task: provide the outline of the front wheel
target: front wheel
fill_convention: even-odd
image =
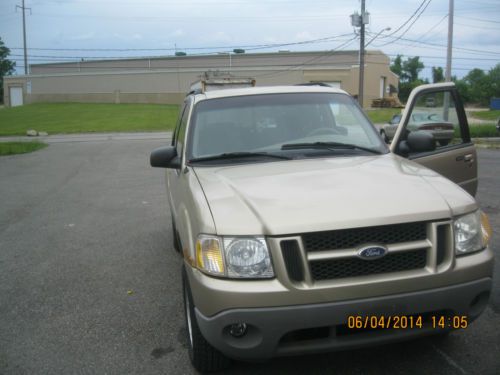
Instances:
[[[192,296],[187,277],[186,272],[183,265],[182,275],[183,287],[184,311],[188,343],[188,349],[191,362],[195,369],[202,373],[220,371],[230,366],[230,360],[219,351],[209,344],[203,336],[197,324]]]

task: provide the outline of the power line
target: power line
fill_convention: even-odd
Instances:
[[[190,15],[189,17],[190,21],[199,20],[206,22],[214,22],[218,23],[225,22],[239,22],[243,21],[262,22],[295,22],[303,20],[329,20],[344,17],[341,15],[332,13],[328,14],[324,13],[320,15],[307,15],[285,16],[261,16],[263,15],[255,16],[196,16]],[[119,20],[123,21],[125,19],[130,21],[149,22],[153,21],[162,22],[166,21],[186,23],[186,16],[115,16],[90,14],[54,14],[36,13],[33,15],[48,18],[83,18],[115,20]]]
[[[383,47],[387,45],[395,42],[403,38],[403,37],[411,28],[415,23],[421,16],[425,11],[431,2],[433,0],[428,0],[428,1],[420,12],[414,19],[408,27],[394,40],[381,45],[380,47]],[[387,37],[391,37],[389,36],[394,35],[394,33],[390,35],[385,36]]]
[[[454,50],[458,50],[461,51],[474,53],[480,55],[500,55],[500,52],[489,51],[485,50],[481,50],[459,47],[453,47]],[[427,47],[431,46],[438,47],[446,47],[446,45],[436,43],[419,41],[414,39],[404,38],[396,38],[401,40],[404,41],[421,44],[427,46]],[[377,48],[381,47],[380,45],[376,45]],[[392,41],[397,43],[396,40]],[[405,45],[407,44],[402,44]]]
[[[409,18],[395,30],[391,33],[386,35],[388,37],[393,35],[400,31],[402,28],[408,24],[422,7],[427,0],[423,0],[422,2]]]
[[[139,68],[137,67],[133,68],[127,67],[127,70],[124,70],[125,67],[121,66],[117,66],[111,67],[108,66],[105,68],[110,70],[93,71],[96,73],[101,73],[105,74],[109,72],[114,69],[116,70],[120,69],[125,73],[135,70],[140,71],[152,71],[150,72],[160,71],[167,68],[158,68],[149,70],[146,68]],[[255,75],[255,77],[278,75],[301,67],[300,65],[296,65],[285,69],[274,70],[271,72],[258,75]],[[315,64],[302,64],[302,66],[331,66],[331,63],[317,63]],[[478,67],[453,67],[453,70],[460,70],[469,71]],[[259,65],[244,65],[242,66],[237,66],[237,68],[263,68]],[[264,66],[269,68],[278,67],[282,67],[283,65],[274,64],[272,65]],[[357,64],[359,61],[345,61],[346,65],[349,64]],[[386,63],[370,62],[371,65],[387,65]],[[102,69],[98,67],[85,67],[85,70]],[[197,66],[191,68],[195,69],[206,69],[206,66]],[[422,69],[432,69],[432,66],[426,66]],[[16,68],[23,68],[23,65],[16,65]],[[67,71],[67,73],[77,73],[74,71]],[[73,65],[72,69],[76,68]],[[43,67],[46,68],[53,68],[51,67]],[[233,65],[233,70],[235,67]]]
[[[448,16],[448,14],[445,14],[437,23],[424,33],[419,36],[416,40],[420,41],[423,39],[430,33],[440,25]],[[414,46],[415,44],[411,45]]]
[[[310,63],[319,59],[330,56],[331,55],[335,52],[348,45],[358,37],[356,36],[351,39],[347,41],[333,49],[320,56],[316,57],[313,58],[301,64],[298,64],[289,68],[281,70],[278,72],[269,73],[260,75],[258,75],[255,77],[269,76],[271,75],[282,74],[288,71],[299,68],[303,66],[310,65]]]
[[[466,24],[458,22],[455,22],[455,25],[458,25],[470,28],[480,29],[484,30],[484,29],[500,31],[500,27],[489,27],[481,25],[474,25]]]
[[[457,18],[462,18],[462,19],[478,21],[482,22],[486,22],[491,23],[500,24],[500,21],[492,20],[483,19],[479,18],[469,17],[457,16]]]
[[[336,39],[352,35],[352,33],[343,34],[296,42],[289,42],[268,44],[246,45],[220,46],[196,47],[190,47],[182,48],[182,50],[187,51],[191,50],[230,49],[239,48],[252,50],[253,49],[259,49],[279,47],[295,45],[310,44],[332,41]],[[37,48],[33,47],[28,50],[51,51],[79,51],[94,52],[98,51],[109,52],[120,52],[143,51],[176,51],[180,48]],[[10,47],[11,50],[22,49],[22,47]]]
[[[446,59],[446,57],[444,56],[431,56],[419,55],[417,56],[421,58],[432,59]],[[457,60],[473,60],[477,61],[478,60],[477,57],[455,57],[452,59]],[[488,61],[498,61],[498,59],[496,58],[481,58],[481,60]],[[399,55],[395,54],[387,54],[387,56],[392,57],[396,57]],[[405,55],[400,55],[403,56]]]

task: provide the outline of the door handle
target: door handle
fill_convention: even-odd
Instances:
[[[465,155],[460,155],[456,157],[456,161],[472,162],[474,159],[472,154],[467,154]]]

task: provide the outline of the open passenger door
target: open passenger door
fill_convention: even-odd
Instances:
[[[392,152],[430,168],[458,184],[469,193],[474,196],[477,189],[477,159],[476,150],[470,138],[469,128],[463,105],[454,83],[426,84],[415,88],[411,93],[390,147]]]

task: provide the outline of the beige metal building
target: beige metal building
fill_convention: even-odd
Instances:
[[[30,65],[30,75],[4,77],[4,103],[8,106],[13,106],[36,102],[95,102],[118,103],[162,103],[171,104],[180,103],[189,89],[191,84],[207,71],[230,73],[235,76],[256,78],[256,86],[283,85],[314,82],[324,82],[343,89],[353,95],[358,95],[359,64],[357,51],[344,51],[334,52],[322,51],[320,52],[291,52],[226,54],[198,56],[180,56],[110,60],[86,61]],[[374,99],[390,96],[398,85],[398,76],[390,71],[390,58],[380,51],[366,51],[364,106],[368,107]]]

